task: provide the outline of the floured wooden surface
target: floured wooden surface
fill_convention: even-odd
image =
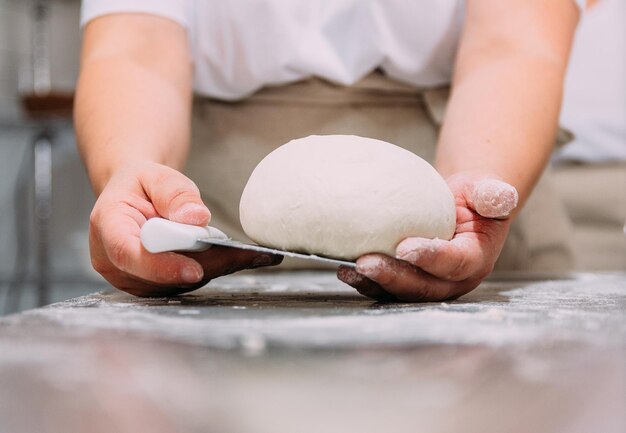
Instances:
[[[593,344],[600,344],[626,341],[626,281],[623,275],[603,275],[579,274],[563,280],[485,282],[479,289],[454,302],[415,304],[380,304],[361,296],[349,287],[338,281],[332,273],[309,272],[234,276],[218,279],[202,290],[174,298],[141,299],[116,291],[82,297],[5,319],[5,326],[37,325],[52,329],[61,327],[82,333],[101,330],[137,333],[218,348],[233,348],[246,339],[262,340],[270,346],[340,348],[376,345],[455,344],[483,344],[495,346],[578,341]]]
[[[0,422],[0,432],[44,431],[231,431],[235,432],[318,431],[429,431],[438,432],[521,431],[583,432],[588,431],[623,432],[626,425],[626,274],[578,274],[566,279],[492,281],[455,302],[421,304],[376,304],[336,280],[331,272],[231,276],[219,279],[198,292],[172,299],[138,299],[117,291],[91,295],[0,320]]]

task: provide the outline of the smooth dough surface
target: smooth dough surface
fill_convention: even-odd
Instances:
[[[395,248],[399,242],[408,237],[451,239],[455,231],[456,211],[453,196],[444,180],[429,163],[407,150],[380,140],[349,135],[308,136],[291,141],[275,150],[263,159],[254,170],[243,192],[240,203],[240,220],[245,233],[258,244],[270,247],[352,260],[366,253],[376,252],[395,256]]]

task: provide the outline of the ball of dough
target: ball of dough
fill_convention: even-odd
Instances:
[[[291,141],[273,151],[260,162],[253,172],[243,192],[240,203],[240,220],[245,233],[258,244],[275,248],[353,260],[364,254],[374,252],[395,256],[395,249],[398,243],[409,236],[449,239],[454,235],[456,212],[453,196],[444,180],[429,163],[407,150],[380,140],[349,135],[329,135],[325,136],[311,136]]]

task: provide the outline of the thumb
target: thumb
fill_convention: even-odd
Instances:
[[[485,178],[468,183],[465,195],[469,205],[479,214],[484,217],[501,219],[509,217],[511,213],[518,205],[519,196],[515,187],[503,181],[493,178]]]
[[[158,213],[163,217],[176,222],[201,226],[208,225],[211,215],[201,198],[199,189],[194,182],[179,172],[166,166],[155,164],[143,172],[140,181],[144,190]]]

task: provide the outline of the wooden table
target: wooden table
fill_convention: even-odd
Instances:
[[[167,299],[140,299],[115,291],[107,291],[0,319],[0,432],[290,432],[496,432],[623,433],[626,429],[626,274],[581,274],[558,278],[507,278],[485,282],[479,289],[454,302],[419,304],[378,304],[358,295],[327,272],[246,274],[222,278],[189,295]]]

